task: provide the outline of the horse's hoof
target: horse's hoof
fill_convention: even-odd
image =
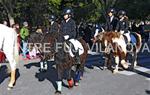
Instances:
[[[123,66],[126,70],[127,69],[130,67],[126,64],[123,64]]]
[[[80,76],[80,80],[83,80],[83,76]]]
[[[74,83],[73,79],[69,79],[71,80],[68,80],[68,85],[69,89],[73,88]]]
[[[137,62],[134,63],[134,68],[138,67],[137,66]]]
[[[106,68],[104,65],[103,70],[107,70],[107,66]]]
[[[73,86],[69,86],[68,89],[73,89]]]
[[[113,74],[117,74],[118,72],[118,70],[113,70]]]
[[[7,90],[11,90],[15,87],[13,86],[9,86],[8,85]]]
[[[55,95],[61,95],[61,91],[57,91],[56,90]]]
[[[75,82],[75,86],[79,86],[79,82]]]
[[[133,68],[132,66],[127,69],[130,71],[136,72],[134,71],[136,71],[134,67]]]
[[[44,69],[40,69],[40,72],[46,72],[48,70]]]

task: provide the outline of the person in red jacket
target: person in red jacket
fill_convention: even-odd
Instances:
[[[17,38],[19,53],[21,49],[20,45],[21,41],[20,34],[20,28],[19,24],[13,24],[12,27],[16,32],[17,34]]]
[[[0,63],[3,63],[4,62],[6,57],[5,58],[5,54],[1,51],[0,52]]]

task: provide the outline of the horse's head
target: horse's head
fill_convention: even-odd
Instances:
[[[94,37],[91,39],[93,43],[99,42],[103,42],[102,41],[104,37],[105,32],[101,32],[99,33]]]
[[[109,45],[113,45],[113,44],[112,40],[116,38],[119,38],[121,34],[117,32],[101,32],[96,35],[98,36],[95,36],[92,40],[95,44],[96,42],[101,44],[101,47],[103,51],[104,49],[107,53],[109,51],[107,47],[109,47]]]

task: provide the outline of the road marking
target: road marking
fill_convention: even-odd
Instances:
[[[150,81],[150,78],[146,78],[146,80]]]
[[[121,74],[129,76],[136,74],[136,73],[129,71],[119,71],[119,74]]]
[[[119,74],[121,74],[129,76],[137,74],[137,73],[130,71],[119,71]],[[141,72],[146,72],[150,71],[150,69],[142,67],[139,67],[134,69],[137,70]]]
[[[142,67],[138,67],[140,68],[134,68],[139,71],[144,72],[150,71],[150,69]]]

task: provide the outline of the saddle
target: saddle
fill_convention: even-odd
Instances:
[[[132,33],[134,32],[130,33],[127,33],[123,34],[124,40],[125,38],[125,43],[128,44],[126,48],[129,50],[131,50],[132,47],[131,48],[131,44],[133,46],[135,46],[135,45],[137,42],[137,37],[136,33]]]
[[[74,39],[70,39],[66,41],[66,47],[68,48],[68,52],[72,58],[73,57],[75,57],[78,53],[80,55],[84,53],[84,49],[82,45],[78,40]]]
[[[130,33],[127,33],[123,34],[124,39],[126,44],[131,43],[133,45],[135,45],[137,42],[137,37],[136,33],[132,33],[134,32]]]
[[[130,33],[131,41],[132,44],[136,44],[137,42],[137,37],[139,37],[135,34],[137,33]]]

